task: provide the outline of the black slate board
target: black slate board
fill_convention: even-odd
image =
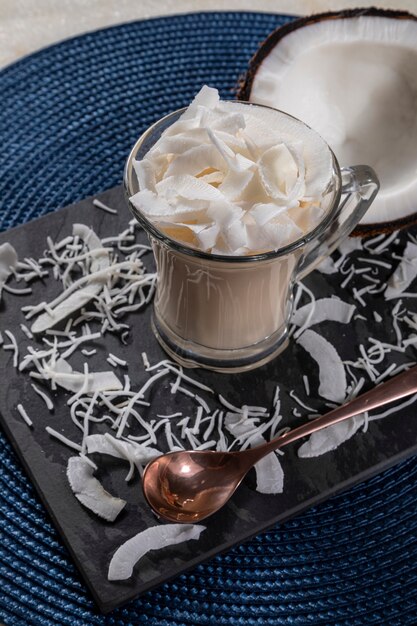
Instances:
[[[64,392],[55,392],[55,411],[49,415],[42,400],[32,391],[27,373],[18,373],[12,366],[12,353],[0,350],[0,367],[3,383],[0,387],[0,421],[33,482],[101,611],[107,612],[202,561],[303,510],[356,483],[364,480],[417,451],[417,420],[409,418],[411,411],[404,409],[385,419],[370,423],[368,433],[360,432],[334,452],[312,459],[298,459],[295,445],[288,448],[282,460],[285,476],[284,494],[272,496],[255,492],[253,476],[249,476],[230,502],[223,510],[205,522],[207,528],[198,540],[150,554],[143,559],[130,581],[112,583],[106,580],[110,557],[121,543],[157,521],[144,503],[139,480],[127,486],[124,480],[126,467],[124,463],[102,456],[98,476],[108,491],[129,501],[127,507],[113,525],[102,521],[81,506],[70,491],[65,474],[66,464],[72,452],[46,433],[45,426],[50,425],[73,439],[79,439],[79,432],[69,419]],[[292,409],[297,406],[287,393],[290,389],[302,390],[302,373],[311,372],[312,396],[315,408],[324,412],[327,408],[317,396],[318,381],[312,362],[303,350],[293,342],[283,355],[255,372],[229,376],[195,370],[192,376],[205,382],[238,406],[242,403],[268,405],[272,400],[276,384],[280,384],[284,424],[298,425],[304,418],[292,418]],[[102,201],[119,210],[117,215],[110,215],[94,207],[90,198],[0,235],[0,244],[9,240],[21,256],[39,258],[46,247],[45,239],[48,233],[55,241],[71,232],[74,221],[88,224],[102,237],[122,231],[129,217],[121,188],[117,187],[99,196]],[[157,362],[165,356],[150,331],[151,307],[129,319],[133,330],[126,346],[122,348],[118,338],[106,336],[106,348],[98,344],[97,362],[102,366],[108,351],[122,353],[129,363],[129,374],[137,386],[148,379],[139,354],[145,350],[151,362]],[[376,328],[360,319],[348,326],[328,324],[319,331],[333,340],[344,359],[357,354],[357,345],[374,332],[392,340],[393,332],[383,297],[376,297],[371,310],[378,309],[385,320]],[[19,307],[44,300],[47,285],[47,299],[52,299],[61,287],[52,278],[33,284],[33,295],[22,298],[6,293],[0,306],[0,328],[14,331],[23,352],[27,341],[18,326],[25,321]],[[171,394],[167,381],[162,381],[152,399],[152,412],[157,413],[186,409],[187,401]],[[334,278],[314,272],[307,282],[317,295],[343,294]],[[33,418],[35,428],[29,429],[15,410],[20,401]],[[152,258],[147,254],[144,265],[152,266]]]

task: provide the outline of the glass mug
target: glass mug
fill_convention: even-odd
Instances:
[[[242,372],[261,366],[276,357],[288,344],[288,328],[292,312],[294,284],[311,271],[343,241],[361,219],[377,194],[379,187],[378,179],[371,167],[360,165],[340,169],[337,160],[330,149],[333,160],[333,174],[321,200],[324,216],[319,224],[301,238],[278,250],[249,256],[227,256],[212,254],[190,247],[169,237],[148,220],[128,199],[140,189],[132,164],[135,159],[142,159],[159,138],[164,130],[177,120],[186,109],[182,109],[163,118],[148,129],[135,144],[127,160],[124,175],[124,186],[130,209],[149,236],[156,262],[158,278],[152,318],[152,328],[157,339],[169,356],[185,367],[202,367],[220,372]]]

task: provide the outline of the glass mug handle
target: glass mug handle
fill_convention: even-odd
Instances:
[[[300,280],[316,267],[322,260],[333,252],[336,248],[350,233],[362,218],[373,201],[379,190],[379,181],[373,169],[365,164],[341,168],[341,181],[342,185],[340,202],[327,229],[322,236],[308,245],[299,265],[297,273],[296,280]]]

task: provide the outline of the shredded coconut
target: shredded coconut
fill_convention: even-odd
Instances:
[[[47,394],[34,384],[31,384],[32,389],[43,399],[49,411],[51,411],[54,409],[54,405],[51,399]]]
[[[19,350],[16,339],[14,335],[11,331],[7,330],[3,331],[10,341],[10,344],[3,344],[3,348],[5,351],[10,350],[14,351],[13,352],[13,367],[17,368],[18,366]]]
[[[45,429],[51,436],[57,439],[69,447],[80,452],[81,452],[81,446],[78,444],[72,441],[65,436],[58,432],[54,429],[48,426]]]
[[[96,207],[101,209],[108,213],[115,214],[117,214],[117,210],[113,208],[110,207],[99,200],[98,199],[94,199],[93,201],[93,205]]]
[[[17,407],[17,409],[22,418],[29,427],[33,427],[33,423],[30,417],[28,416],[26,411],[22,405],[23,404],[18,404]]]

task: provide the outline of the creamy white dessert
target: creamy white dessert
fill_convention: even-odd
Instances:
[[[140,191],[131,197],[131,202],[159,229],[172,238],[185,244],[213,254],[230,255],[249,255],[279,249],[297,240],[318,225],[324,214],[321,199],[331,180],[333,172],[333,161],[331,152],[320,136],[299,121],[273,109],[235,102],[221,101],[217,90],[204,86],[186,111],[162,135],[141,161],[134,163]]]

